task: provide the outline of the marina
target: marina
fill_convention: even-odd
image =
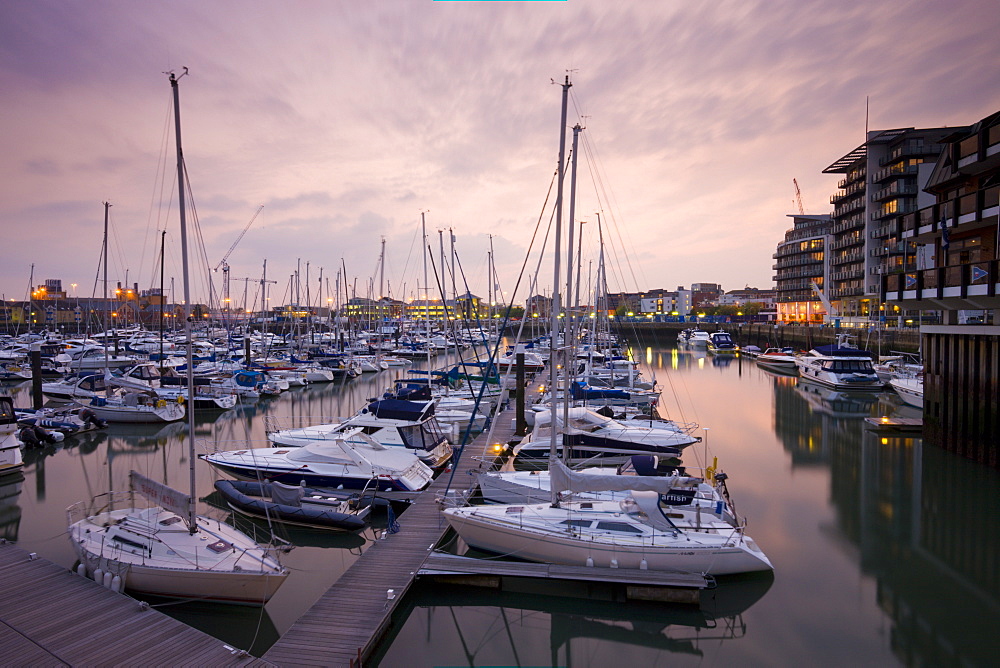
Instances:
[[[710,627],[721,623],[747,628],[712,650],[719,661],[761,652],[773,661],[810,661],[824,666],[843,661],[902,663],[899,652],[872,630],[889,623],[926,656],[941,657],[945,644],[927,646],[923,623],[974,666],[989,655],[975,630],[995,613],[998,597],[992,570],[969,557],[996,549],[994,532],[959,532],[946,554],[938,536],[944,528],[927,516],[920,536],[906,528],[923,513],[909,500],[949,498],[957,511],[983,503],[1000,488],[994,472],[923,444],[917,435],[868,432],[864,418],[915,419],[893,392],[852,394],[849,405],[820,393],[807,401],[796,389],[796,377],[771,373],[738,356],[715,357],[706,351],[632,345],[643,372],[653,374],[686,401],[663,408],[671,417],[695,419],[704,427],[702,444],[692,446],[684,461],[702,462],[705,447],[720,458],[720,467],[730,474],[736,507],[749,518],[754,536],[775,563],[775,575],[763,581],[721,578],[715,587],[666,588],[699,592],[699,603],[670,603],[692,611],[646,608],[653,603],[632,598],[612,616],[599,602],[628,596],[595,584],[583,585],[590,630],[560,646],[563,652],[583,641],[597,653],[616,651],[647,663],[663,653],[682,660],[667,640],[686,627],[708,641]],[[482,651],[497,663],[510,663],[512,648],[535,663],[551,662],[548,640],[535,650],[534,633],[568,619],[561,600],[579,600],[579,584],[558,578],[530,576],[539,565],[483,562],[462,565],[432,549],[445,527],[435,498],[446,474],[416,504],[398,514],[400,533],[390,534],[384,516],[359,534],[327,535],[289,530],[285,535],[298,545],[281,560],[292,571],[287,582],[261,611],[249,615],[231,606],[215,606],[208,615],[184,612],[191,603],[156,608],[220,639],[277,665],[310,663],[306,658],[336,647],[346,666],[357,659],[359,650],[380,665],[463,664],[460,640],[438,624],[428,629],[420,612],[455,603],[464,634],[473,633],[500,611],[485,604],[484,591],[509,614],[534,609],[537,621],[511,630],[517,644],[489,642]],[[168,481],[186,474],[180,451],[183,430],[125,425],[76,436],[59,445],[26,452],[25,480],[4,498],[4,534],[68,574],[76,560],[65,536],[63,512],[85,484],[106,486],[108,471],[119,481],[129,470],[165,471]],[[196,424],[200,439],[224,443],[246,438],[266,443],[265,414],[310,421],[306,416],[349,415],[400,372],[388,372],[343,383],[308,386]],[[807,632],[814,648],[776,644],[780,625],[790,614],[808,617],[800,590],[817,587],[841,620]],[[659,640],[635,631],[594,639],[605,618],[667,619],[673,631]],[[940,558],[952,565],[947,572],[936,566],[932,571],[941,582],[933,609],[923,605],[922,586],[908,576]],[[198,495],[210,513],[227,513],[211,505],[214,478],[206,466],[198,469]],[[883,609],[878,598],[889,593],[922,621],[898,614],[903,608]],[[918,549],[901,563],[888,556],[900,540]],[[6,386],[19,406],[30,392],[30,383]],[[716,618],[709,608],[720,603],[742,610]],[[472,476],[456,471],[454,490],[468,489]],[[893,498],[897,514],[880,516],[877,504]],[[975,480],[965,496],[954,497],[955,485]],[[790,504],[796,505],[796,523],[783,522]],[[844,591],[850,582],[860,583],[860,598]],[[439,547],[461,554],[447,538]],[[543,605],[532,591],[549,593]],[[525,577],[506,575],[523,566]],[[507,415],[496,426],[512,428]],[[479,466],[464,458],[461,466]]]

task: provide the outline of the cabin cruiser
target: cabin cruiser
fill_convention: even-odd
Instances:
[[[882,389],[884,384],[877,376],[873,367],[870,352],[836,344],[816,347],[807,355],[799,355],[796,360],[796,366],[802,379],[837,389],[874,391]]]
[[[433,401],[418,402],[389,399],[383,399],[369,404],[353,416],[341,421],[302,428],[273,431],[267,434],[269,441],[276,447],[299,447],[315,443],[345,439],[351,443],[361,444],[370,438],[383,446],[405,449],[413,453],[429,466],[436,468],[444,465],[451,458],[452,448],[435,415],[435,405]]]
[[[21,450],[21,444],[16,435],[18,426],[13,404],[13,400],[9,397],[0,396],[0,476],[19,473],[23,467],[23,462]]]
[[[696,327],[695,329],[684,329],[678,336],[678,344],[686,346],[690,348],[707,348],[710,340],[710,336],[708,332]]]
[[[424,489],[433,479],[433,471],[421,462],[413,452],[405,448],[382,446],[364,433],[361,427],[340,434],[339,438],[310,443],[300,447],[254,448],[205,454],[199,456],[216,468],[239,479],[252,481],[265,480],[293,485],[303,484],[308,487],[333,488],[360,490],[375,488],[378,492],[411,493]]]
[[[670,428],[663,422],[654,427],[647,426],[644,421],[629,421],[624,423],[583,407],[568,408],[569,421],[564,421],[562,409],[557,409],[556,426],[556,446],[560,450],[565,446],[569,452],[568,462],[578,462],[600,457],[603,462],[621,462],[635,455],[657,455],[667,457],[676,457],[684,447],[699,442],[700,438],[691,435],[679,428]],[[551,411],[537,411],[534,416],[535,428],[514,450],[515,455],[523,459],[548,457],[551,443]]]
[[[710,353],[717,354],[734,354],[739,352],[739,348],[733,340],[728,332],[719,330],[710,334],[707,348]]]

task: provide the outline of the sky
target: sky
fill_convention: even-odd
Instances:
[[[299,302],[320,304],[338,294],[412,299],[434,284],[440,230],[453,230],[459,265],[458,288],[486,297],[490,243],[503,296],[523,303],[529,292],[551,292],[552,258],[537,255],[552,216],[551,185],[558,161],[562,80],[571,77],[567,127],[581,123],[575,215],[583,231],[581,290],[595,282],[600,214],[610,291],[632,291],[720,282],[725,290],[773,287],[772,255],[796,212],[794,178],[807,213],[829,213],[839,177],[821,170],[862,143],[868,128],[967,126],[1000,109],[1000,13],[991,1],[721,0],[716,2],[567,0],[562,2],[437,2],[430,0],[217,1],[175,2],[8,0],[0,4],[0,110],[4,125],[0,138],[0,291],[5,299],[25,299],[30,287],[58,277],[71,295],[100,295],[104,202],[110,202],[109,281],[158,287],[160,230],[166,229],[165,281],[180,296],[182,275],[170,85],[165,72],[190,73],[180,79],[182,138],[190,190],[193,299],[209,282],[221,292],[223,271],[213,271],[229,251],[231,297],[237,304],[256,301],[266,259],[272,304],[288,303],[296,272]],[[429,281],[423,279],[420,247],[421,213],[435,254]],[[385,239],[384,284],[378,269],[381,239]]]

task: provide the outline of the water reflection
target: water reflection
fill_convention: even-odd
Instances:
[[[12,542],[17,542],[22,511],[18,502],[25,477],[20,473],[10,475],[0,476],[0,539]]]
[[[444,586],[431,582],[418,582],[408,600],[409,608],[402,611],[405,622],[396,631],[391,645],[380,659],[384,665],[617,665],[656,665],[686,657],[701,659],[720,643],[743,639],[748,629],[743,613],[764,596],[774,581],[770,572],[722,581],[717,589],[705,592],[701,606],[666,605],[620,600],[621,591],[591,587],[590,598],[564,597],[555,585],[530,585],[535,592],[494,591],[462,586]],[[427,657],[424,663],[415,657]]]

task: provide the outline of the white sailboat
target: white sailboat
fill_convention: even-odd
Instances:
[[[703,511],[702,506],[672,508],[666,514],[660,506],[660,485],[669,493],[669,482],[632,476],[575,473],[556,457],[558,429],[549,429],[549,472],[551,497],[549,503],[453,507],[442,510],[447,522],[468,545],[486,551],[539,562],[598,567],[685,571],[715,575],[774,569],[765,555],[745,533],[742,526],[735,526],[721,517]],[[551,320],[550,354],[551,386],[556,387],[557,348],[555,343],[559,327],[560,242],[562,181],[560,173],[554,239],[555,274]],[[611,500],[593,498],[564,500],[560,492],[601,492],[607,490],[628,491],[626,498]],[[570,85],[568,75],[564,84],[559,165],[561,172],[564,159],[567,98]],[[553,397],[550,410],[554,416],[560,407]]]
[[[107,492],[86,503],[78,503],[67,510],[70,538],[79,559],[81,571],[113,589],[125,589],[148,595],[258,605],[266,603],[289,574],[274,557],[251,538],[231,526],[195,513],[195,489],[194,416],[190,410],[188,426],[190,489],[186,495],[134,472],[130,476],[130,492]],[[180,201],[180,213],[185,305],[191,305],[187,261],[187,244],[177,78],[172,72],[170,76],[174,103]],[[187,347],[188,389],[193,388],[192,353]],[[185,316],[186,339],[191,340],[190,319]],[[137,494],[149,502],[145,508],[137,506]]]

